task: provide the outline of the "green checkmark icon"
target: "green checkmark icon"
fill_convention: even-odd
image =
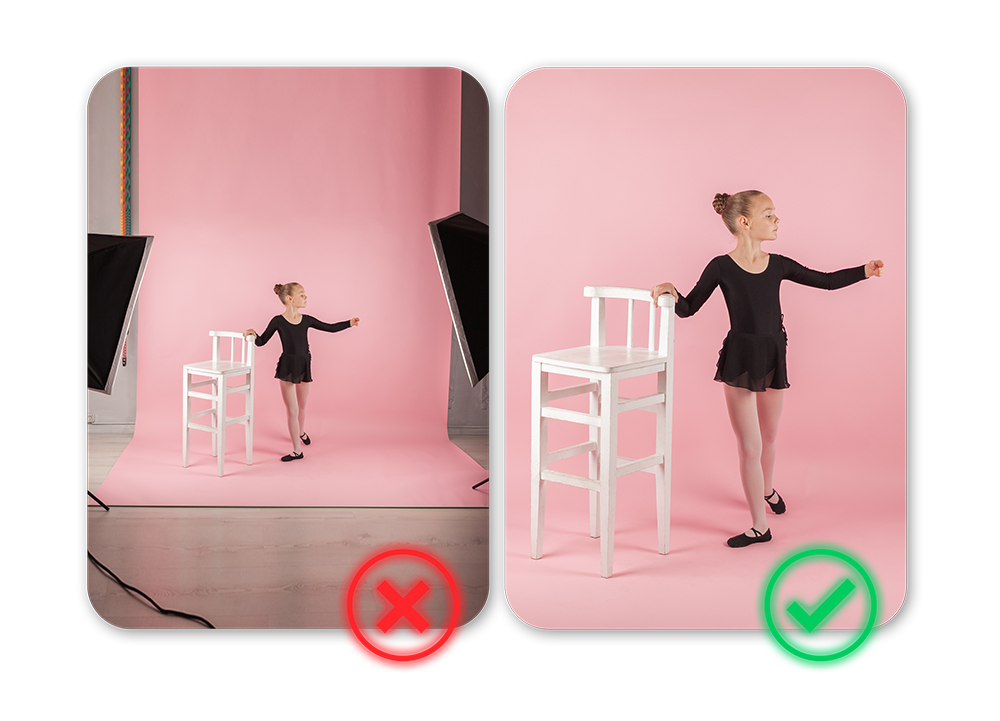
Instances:
[[[856,586],[851,580],[845,578],[830,592],[826,596],[812,612],[807,611],[799,601],[794,601],[788,606],[787,611],[794,621],[808,633],[814,632],[830,619],[835,611],[855,590]]]
[[[874,627],[878,615],[878,595],[872,575],[847,552],[841,549],[817,547],[797,550],[776,565],[761,593],[761,606],[765,631],[763,635],[764,651],[761,667],[764,673],[881,673],[881,658],[878,646],[880,630]],[[830,583],[825,594],[809,598],[809,605],[785,595],[788,600],[779,604],[774,590],[797,563],[811,564],[825,557],[853,571],[839,571],[843,576],[830,576]],[[819,638],[825,625],[839,612],[843,621],[845,601],[860,602],[867,596],[869,617],[856,633],[831,643],[822,643]],[[776,615],[782,607],[788,615],[786,620],[792,628],[781,628]],[[856,587],[860,595],[856,600],[853,594]]]

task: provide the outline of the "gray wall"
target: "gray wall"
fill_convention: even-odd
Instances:
[[[460,212],[489,225],[489,109],[487,96],[481,85],[471,75],[462,72],[461,127]],[[449,394],[448,427],[450,433],[474,435],[488,435],[489,423],[489,374],[473,389],[463,363],[457,337],[453,330],[452,340]]]
[[[121,235],[120,204],[120,74],[116,69],[98,81],[91,94],[87,110],[88,176],[87,217],[87,232]],[[138,304],[127,337],[127,364],[119,369],[111,397],[97,391],[88,391],[88,422],[100,425],[134,424],[136,416],[136,363],[138,347],[137,321]],[[133,68],[132,75],[132,216],[133,233],[137,227],[136,188],[136,107],[137,73]]]

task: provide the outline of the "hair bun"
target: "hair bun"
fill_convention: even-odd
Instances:
[[[283,285],[283,284],[275,284],[273,290],[280,298]]]
[[[721,193],[717,193],[712,203],[714,210],[721,215],[725,208],[726,203],[731,196],[729,194]]]

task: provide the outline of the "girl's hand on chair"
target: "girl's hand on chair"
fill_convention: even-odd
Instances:
[[[352,327],[360,325],[359,324],[359,317],[355,317],[350,320],[350,324]]]
[[[872,276],[881,277],[884,269],[884,264],[882,260],[873,260],[866,264],[865,269],[865,277],[868,278]]]
[[[653,287],[651,291],[651,295],[654,304],[656,304],[659,296],[669,292],[674,298],[675,302],[679,300],[678,293],[675,288],[671,283],[663,283]]]
[[[253,335],[256,339],[257,335],[256,332],[252,329],[248,329],[243,332],[243,336],[244,340],[246,339],[248,335]]]

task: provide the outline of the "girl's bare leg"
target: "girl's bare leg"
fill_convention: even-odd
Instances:
[[[297,398],[296,384],[285,381],[279,381],[283,400],[286,408],[286,412],[288,428],[293,445],[293,451],[296,453],[301,453],[301,444],[299,426],[299,410]]]
[[[298,405],[298,432],[300,436],[306,433],[305,428],[305,418],[306,406],[311,383],[302,382],[295,386]]]
[[[764,479],[761,460],[762,456],[762,444],[760,423],[758,417],[756,394],[750,390],[724,385],[725,397],[732,426],[736,436],[739,456],[741,481],[749,508],[754,528],[763,534],[768,528],[764,497]],[[755,535],[748,531],[747,536]]]
[[[783,390],[770,389],[761,393],[756,393],[757,411],[762,444],[761,461],[764,483],[764,496],[769,496],[773,491],[773,472],[776,454],[776,440],[779,421],[783,406]]]

